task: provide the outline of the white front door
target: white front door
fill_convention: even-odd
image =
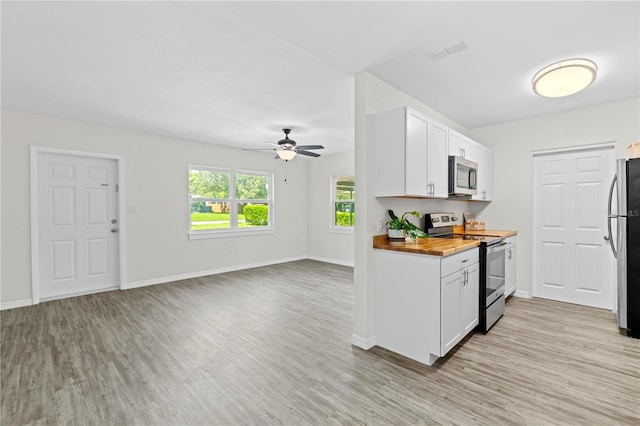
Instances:
[[[89,157],[43,152],[38,154],[38,223],[39,291],[41,299],[56,298],[99,291],[119,287],[118,261],[118,234],[119,230],[117,188],[118,182],[117,161],[113,159]]]
[[[607,233],[607,205],[609,185],[614,174],[614,150],[612,146],[536,155],[534,159],[534,199],[533,296],[600,308],[613,309],[613,298],[615,282],[615,263],[604,237]]]

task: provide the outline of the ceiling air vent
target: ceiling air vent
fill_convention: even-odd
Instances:
[[[431,51],[427,54],[432,61],[439,61],[454,54],[458,53],[468,48],[468,45],[463,41],[458,41],[443,48],[436,49]]]

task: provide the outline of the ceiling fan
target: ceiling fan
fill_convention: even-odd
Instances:
[[[292,130],[288,128],[282,129],[285,134],[285,138],[276,143],[270,142],[266,142],[275,146],[276,155],[275,159],[281,159],[288,161],[294,158],[298,154],[313,157],[318,157],[321,155],[314,152],[308,151],[311,150],[324,149],[324,146],[320,145],[302,145],[298,146],[295,141],[289,138],[289,134]]]

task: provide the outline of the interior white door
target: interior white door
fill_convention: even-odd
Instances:
[[[38,198],[39,290],[41,299],[54,298],[87,293],[118,287],[119,278],[118,267],[118,247],[117,164],[116,160],[41,152],[38,156]]]
[[[612,310],[615,281],[614,259],[603,237],[607,234],[607,205],[609,184],[614,173],[614,153],[613,146],[564,152],[536,155],[534,159],[534,207],[533,296]]]

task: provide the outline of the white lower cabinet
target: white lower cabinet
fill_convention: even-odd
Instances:
[[[517,246],[516,235],[505,239],[507,245],[505,251],[505,297],[514,294],[517,286]]]
[[[443,257],[384,250],[375,250],[376,269],[375,320],[376,345],[431,366],[439,357],[443,356],[478,325],[479,281],[478,248],[449,256]]]
[[[450,350],[478,325],[479,317],[479,265],[476,257],[476,262],[447,276],[441,278],[441,355],[445,354]]]

